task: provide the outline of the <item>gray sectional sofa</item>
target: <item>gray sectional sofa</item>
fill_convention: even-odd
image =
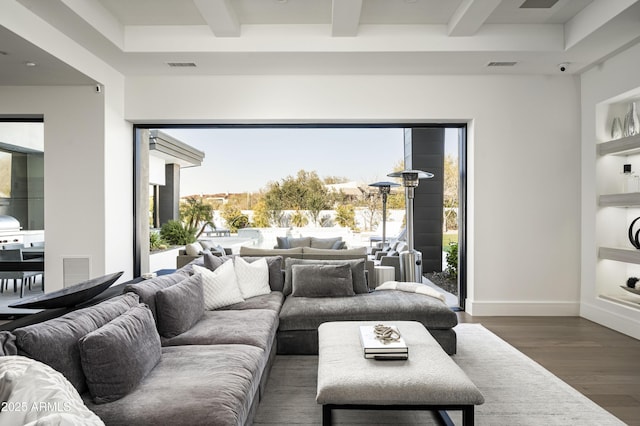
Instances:
[[[457,323],[456,315],[442,301],[423,295],[398,291],[368,291],[364,259],[313,260],[278,256],[241,256],[248,263],[266,259],[268,267],[268,292],[212,310],[204,310],[202,275],[198,268],[217,269],[228,259],[207,254],[173,273],[126,286],[123,294],[90,307],[74,311],[58,318],[13,330],[10,335],[5,334],[0,341],[12,342],[17,353],[41,361],[62,373],[80,392],[86,405],[108,425],[188,424],[193,425],[250,425],[270,372],[272,362],[276,354],[298,354],[317,353],[317,328],[323,322],[341,320],[416,320],[422,322],[449,354],[455,353],[455,334],[452,329]],[[321,283],[327,286],[329,294],[319,294],[314,293]]]

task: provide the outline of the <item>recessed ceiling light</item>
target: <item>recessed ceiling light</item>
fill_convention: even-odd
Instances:
[[[0,56],[4,56],[8,55],[8,52],[4,51],[0,51]]]
[[[487,64],[488,67],[509,67],[514,66],[518,63],[514,61],[492,61]]]
[[[417,0],[405,0],[405,2],[410,4],[412,3],[416,3]]]
[[[196,63],[192,62],[169,62],[166,64],[170,67],[197,67]]]
[[[276,4],[277,3],[283,4],[288,2],[288,0],[275,0]]]
[[[28,67],[33,67],[37,66],[36,62],[28,61],[23,64]]]

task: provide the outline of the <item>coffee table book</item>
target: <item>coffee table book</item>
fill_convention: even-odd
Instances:
[[[360,326],[360,338],[363,350],[364,357],[368,359],[408,359],[408,348],[402,336],[398,341],[382,342],[375,337],[374,326]],[[394,326],[391,326],[397,333],[398,329]]]

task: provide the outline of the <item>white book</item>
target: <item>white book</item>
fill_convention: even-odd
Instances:
[[[364,355],[383,354],[399,354],[408,353],[408,348],[402,336],[398,341],[392,341],[384,342],[376,338],[374,330],[374,326],[360,326],[360,337],[363,348]],[[398,331],[396,326],[391,325],[392,328]]]

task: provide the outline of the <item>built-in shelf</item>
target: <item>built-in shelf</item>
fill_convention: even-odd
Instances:
[[[622,296],[604,295],[600,295],[600,298],[609,301],[621,304],[630,307],[637,309],[640,309],[640,297],[633,299],[633,295],[629,296]]]
[[[636,135],[632,136],[622,138],[597,144],[598,150],[598,154],[602,156],[605,155],[629,155],[640,154],[640,135]]]
[[[640,264],[640,250],[633,248],[619,248],[603,247],[599,247],[598,256],[600,259],[604,259],[628,263]]]
[[[640,206],[640,193],[634,192],[636,193],[605,194],[599,196],[599,206],[604,207],[629,207]]]

